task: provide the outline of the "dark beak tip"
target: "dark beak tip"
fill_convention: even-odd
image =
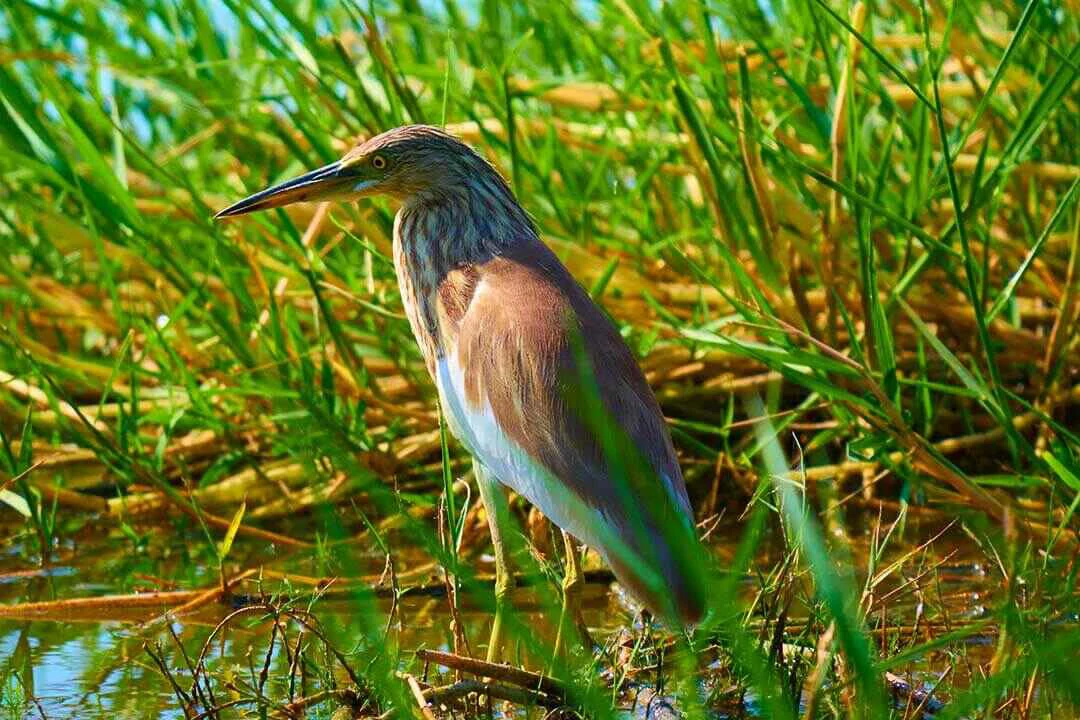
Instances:
[[[229,206],[219,211],[213,216],[213,220],[220,220],[246,214],[253,208],[245,207],[243,203],[238,203]]]

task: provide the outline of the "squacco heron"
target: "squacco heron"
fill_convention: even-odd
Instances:
[[[357,146],[337,162],[263,190],[221,211],[217,217],[233,216],[299,202],[387,195],[400,203],[393,229],[394,265],[406,314],[437,391],[448,427],[469,453],[490,526],[496,567],[495,609],[488,659],[499,657],[504,614],[512,581],[507,543],[508,505],[500,483],[522,495],[564,532],[568,563],[563,585],[563,619],[583,576],[571,536],[598,551],[627,590],[656,615],[676,627],[697,621],[705,610],[704,557],[696,535],[685,483],[659,405],[621,334],[538,235],[536,227],[495,168],[463,142],[440,129],[410,125],[385,132]]]

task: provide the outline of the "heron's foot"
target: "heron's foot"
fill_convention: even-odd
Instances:
[[[510,527],[510,518],[507,500],[503,490],[498,483],[482,464],[475,463],[474,468],[481,496],[488,518],[495,563],[495,613],[486,658],[488,662],[498,662],[503,659],[504,625],[510,596],[514,583],[510,567],[510,549],[507,543],[509,536],[504,534]]]
[[[486,660],[490,663],[498,663],[503,661],[503,629],[510,595],[513,588],[513,577],[504,566],[497,563],[496,568],[495,597],[496,609],[488,644]]]
[[[576,633],[578,641],[588,648],[593,644],[582,614],[581,601],[584,585],[584,575],[581,568],[579,553],[571,536],[563,531],[566,554],[566,568],[562,584],[562,605],[553,656],[557,657],[564,653],[568,635]]]

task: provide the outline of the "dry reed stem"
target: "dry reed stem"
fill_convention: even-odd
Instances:
[[[325,690],[303,697],[291,701],[280,708],[281,717],[290,718],[304,718],[304,711],[330,700],[334,700],[344,706],[353,706],[357,699],[355,691],[349,688]]]
[[[468,680],[464,680],[446,686],[424,689],[424,697],[433,705],[446,705],[473,694],[512,703],[526,707],[542,707],[553,710],[561,707],[562,703],[540,693],[522,688],[512,687],[496,683]]]
[[[0,385],[9,391],[32,402],[37,405],[46,408],[52,407],[49,396],[40,388],[16,377],[0,369]],[[61,400],[57,403],[61,413],[66,419],[75,424],[81,424],[82,421],[76,408],[67,402]],[[92,424],[100,431],[107,432],[108,428],[105,424],[95,420]]]
[[[460,670],[476,676],[490,678],[531,690],[542,692],[553,698],[560,699],[565,698],[565,691],[561,684],[553,678],[505,664],[490,663],[450,653],[427,649],[421,649],[416,652],[419,659],[453,669]]]
[[[803,704],[804,709],[802,717],[806,720],[812,720],[816,717],[821,688],[828,675],[829,666],[834,655],[833,640],[835,629],[835,623],[831,622],[824,632],[818,637],[815,654],[816,658],[814,667],[804,683]]]
[[[103,498],[62,488],[49,482],[35,479],[31,483],[41,494],[43,499],[49,503],[55,502],[58,506],[95,514],[108,512],[109,508],[108,501]]]
[[[849,107],[853,93],[853,78],[863,46],[853,37],[848,37],[847,58],[838,85],[832,115],[832,126],[830,138],[831,178],[835,183],[841,183],[847,131]],[[836,190],[830,190],[828,206],[821,220],[822,239],[821,254],[822,285],[826,288],[840,291],[836,282],[841,256],[841,244],[838,237],[840,216],[840,196]],[[836,323],[835,297],[830,292],[826,297],[825,337],[835,343]],[[852,8],[850,14],[851,25],[858,33],[862,32],[866,17],[866,6],[858,1]]]
[[[847,461],[838,464],[809,467],[799,472],[798,477],[812,482],[835,478],[839,480],[862,473],[868,469],[875,471],[882,468],[882,463],[877,461]],[[1004,429],[994,428],[988,431],[943,439],[934,443],[934,448],[944,455],[954,454],[958,452],[1004,441]],[[1015,429],[1022,431],[1032,426],[1041,419],[1038,413],[1031,411],[1013,416],[1012,423]],[[1057,395],[1058,401],[1062,403],[1080,403],[1080,385]],[[907,455],[905,451],[895,451],[889,455],[889,464],[901,464]]]
[[[9,605],[0,604],[0,617],[16,619],[69,619],[81,616],[98,616],[115,612],[123,612],[135,609],[155,609],[189,601],[202,595],[204,591],[200,590],[190,591],[166,591],[65,599],[61,600],[32,602]]]
[[[209,604],[219,600],[230,592],[232,588],[248,578],[255,576],[261,569],[255,568],[245,570],[229,579],[224,583],[205,590],[181,605],[168,611],[155,620],[147,624],[152,625],[167,622],[171,619],[193,612]]]
[[[434,713],[431,707],[431,701],[426,698],[415,677],[410,674],[406,674],[405,677],[413,697],[423,717],[427,720],[436,720]]]
[[[874,36],[874,45],[880,49],[911,50],[923,49],[924,39],[920,33],[885,33]],[[682,69],[692,69],[686,64],[690,55],[700,62],[708,60],[707,49],[702,41],[687,41],[685,42],[672,42],[672,50]],[[739,41],[720,39],[716,45],[718,56],[723,60],[731,61],[737,59],[737,54],[742,45]],[[1007,45],[1011,37],[1010,33],[995,29],[983,29],[981,32],[994,43],[1003,47]],[[641,50],[643,58],[654,62],[659,60],[659,39],[644,43]],[[770,50],[770,55],[779,62],[783,62],[788,56],[784,49]],[[793,38],[792,46],[798,50],[804,50],[807,42],[802,38]],[[941,33],[933,33],[930,40],[936,45],[940,45],[943,39]],[[756,52],[752,57],[760,57],[760,53]]]

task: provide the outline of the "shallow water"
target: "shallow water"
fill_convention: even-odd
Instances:
[[[9,677],[4,700],[10,703],[12,670],[32,679],[32,692],[47,717],[184,717],[173,692],[143,645],[159,643],[182,686],[192,677],[165,624],[147,625],[177,602],[133,607],[120,601],[90,608],[68,607],[15,618],[0,617],[0,677]],[[13,604],[138,593],[211,588],[220,580],[217,564],[200,529],[177,529],[166,523],[135,528],[142,540],[138,543],[115,528],[84,526],[56,549],[48,567],[35,567],[26,557],[34,555],[17,525],[0,528],[10,540],[0,551],[0,604]],[[357,542],[299,550],[238,538],[226,564],[227,574],[261,566],[263,575],[243,582],[225,602],[215,602],[172,622],[172,630],[194,657],[213,628],[232,610],[282,594],[298,599],[298,607],[307,608],[314,593],[321,595],[312,610],[337,648],[349,653],[364,638],[364,602],[377,602],[380,627],[393,606],[385,558],[373,543]],[[881,584],[875,596],[886,599],[871,618],[876,627],[916,626],[919,642],[953,625],[983,617],[1001,583],[967,535],[953,528],[921,556],[923,570],[948,556],[935,573],[915,581],[919,571],[915,566]],[[448,606],[441,573],[435,572],[425,552],[392,539],[394,569],[404,591],[388,636],[398,639],[406,665],[414,648],[453,649]],[[602,567],[592,567],[584,595],[584,618],[595,641],[610,648],[615,637],[632,638],[641,632],[639,619]],[[211,647],[209,667],[212,673],[233,673],[242,678],[256,675],[264,660],[270,623],[255,617],[231,626]],[[554,581],[541,579],[533,586],[516,588],[512,604],[527,633],[540,638],[554,637],[556,612],[550,599],[558,596]],[[491,622],[484,589],[476,599],[463,589],[459,597],[461,621],[474,656],[481,656]],[[915,686],[935,684],[941,666],[930,656],[897,671]],[[287,697],[288,656],[278,645],[270,664],[270,685],[277,697]],[[657,674],[647,670],[635,675],[625,695],[640,694],[633,715],[642,717]],[[875,633],[879,653],[890,654],[912,640],[909,632]],[[709,547],[721,561],[733,555],[738,532],[713,534]],[[946,525],[942,520],[910,531],[913,543],[889,555],[896,558]],[[314,520],[303,518],[289,522],[288,534],[295,538],[316,537]],[[977,637],[964,643],[963,652],[984,655],[992,651],[992,637]],[[807,613],[796,601],[788,611],[789,639],[798,640],[798,620]],[[491,574],[490,558],[482,555],[467,562],[479,575]],[[325,685],[326,677],[311,676],[307,687],[294,688],[294,697]],[[541,669],[519,643],[510,652],[530,667]],[[851,552],[857,567],[865,566],[866,547],[857,541]],[[664,716],[664,701],[661,697],[650,704],[652,717]],[[759,565],[766,572],[777,558],[764,550]],[[376,598],[355,589],[375,586],[381,575],[383,582]],[[336,581],[318,590],[306,578],[332,578]],[[743,583],[747,598],[753,598],[756,581],[748,577]],[[26,717],[40,716],[33,704],[26,708]],[[949,683],[964,683],[954,672]],[[918,584],[919,594],[903,590]]]

